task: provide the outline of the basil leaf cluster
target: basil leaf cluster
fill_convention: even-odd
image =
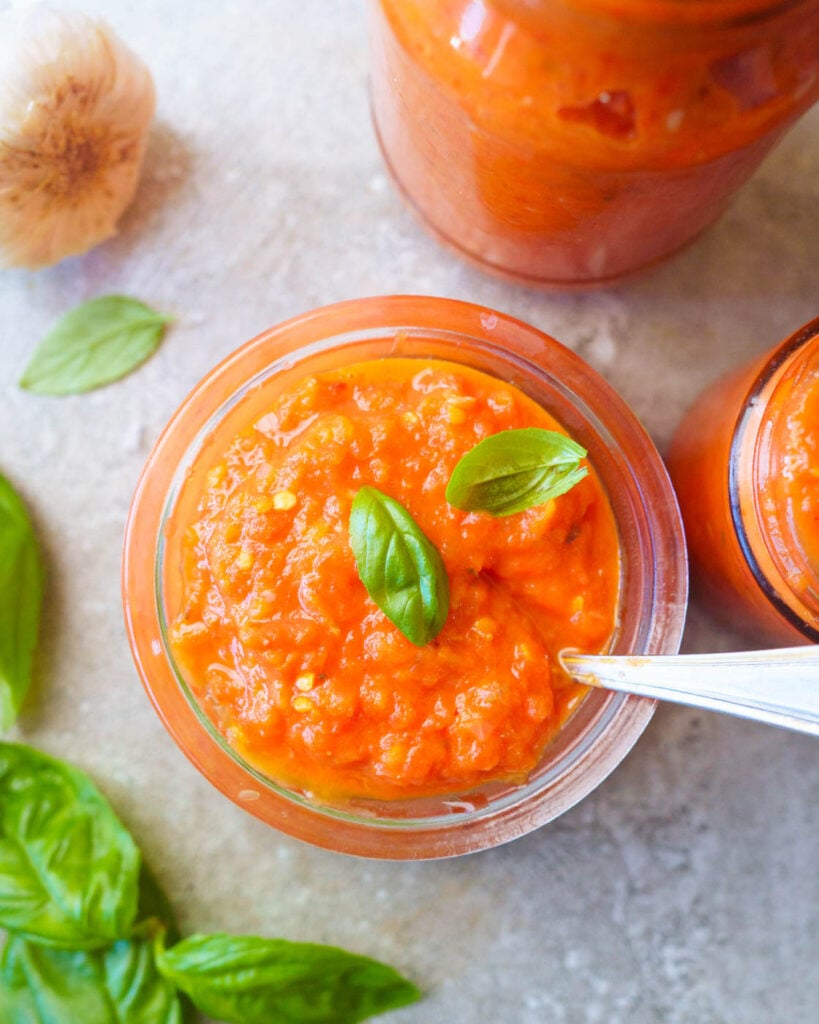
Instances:
[[[227,934],[195,935],[181,941],[169,900],[143,862],[134,840],[88,777],[76,768],[24,745],[0,743],[0,924],[9,934],[0,958],[0,1024],[184,1024],[193,1006],[227,1024],[308,1024],[355,1024],[373,1015],[415,1001],[421,995],[415,986],[385,964],[333,947]]]
[[[43,593],[43,572],[38,543],[25,505],[8,480],[0,473],[0,729],[5,730],[14,723],[30,684],[33,658],[38,635]]]
[[[140,301],[126,296],[110,295],[100,297],[81,304],[63,315],[40,342],[20,381],[20,387],[39,394],[62,395],[86,392],[112,382],[126,375],[152,355],[160,343],[170,317],[159,313]]]

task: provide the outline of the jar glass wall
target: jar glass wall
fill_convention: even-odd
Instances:
[[[612,506],[620,539],[622,574],[614,652],[669,653],[679,648],[687,597],[687,569],[682,527],[668,477],[654,446],[620,397],[578,357],[545,334],[502,314],[465,303],[425,297],[391,297],[355,301],[319,310],[269,330],[235,352],[197,386],[168,425],[150,457],[135,496],[125,538],[123,588],[127,628],[136,663],[151,700],[173,737],[196,766],[232,800],[277,828],[320,846],[366,856],[402,859],[449,856],[487,847],[517,837],[562,813],[593,789],[622,759],[650,720],[653,702],[602,691],[590,691],[545,750],[537,766],[524,783],[492,783],[469,792],[403,800],[320,803],[265,777],[242,759],[211,726],[187,688],[168,641],[165,609],[175,569],[167,567],[168,523],[186,520],[177,505],[186,498],[183,484],[209,436],[228,421],[253,422],[268,381],[280,381],[283,387],[310,374],[374,358],[411,357],[442,359],[488,373],[517,386],[553,415],[586,449]]]
[[[370,0],[372,105],[376,129],[388,167],[409,202],[440,237],[483,266],[521,280],[544,285],[592,285],[635,271],[673,253],[715,220],[786,129],[819,95],[819,3],[815,0],[775,3],[752,0],[463,0]]]
[[[680,424],[670,449],[668,463],[682,508],[697,593],[717,617],[762,643],[791,645],[819,640],[819,350],[819,319],[812,321],[763,358],[718,381],[699,398]]]

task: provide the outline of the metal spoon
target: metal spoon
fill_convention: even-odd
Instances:
[[[814,646],[720,654],[687,654],[675,656],[622,656],[588,655],[563,650],[560,656],[564,668],[569,674],[584,684],[731,714],[819,736],[819,644]]]

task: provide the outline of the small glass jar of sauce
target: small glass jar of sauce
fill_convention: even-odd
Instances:
[[[147,463],[129,516],[123,558],[123,591],[128,637],[147,692],[172,736],[202,773],[240,806],[288,834],[331,850],[375,858],[414,859],[455,856],[503,843],[557,817],[597,786],[628,752],[652,717],[654,701],[596,688],[569,696],[557,733],[547,741],[535,766],[520,777],[457,783],[444,792],[322,792],[317,779],[285,779],[241,744],[221,698],[231,692],[263,730],[262,745],[274,738],[262,721],[278,682],[273,631],[280,628],[287,663],[311,647],[320,656],[335,625],[335,612],[315,617],[316,570],[293,572],[295,549],[285,533],[222,563],[241,588],[255,580],[275,548],[284,556],[304,607],[295,615],[257,605],[249,590],[210,600],[199,623],[183,622],[179,637],[202,643],[204,658],[230,605],[264,623],[260,665],[237,671],[217,657],[203,669],[214,685],[206,697],[171,636],[179,598],[204,564],[182,550],[199,528],[200,485],[226,487],[251,518],[224,525],[236,542],[280,516],[306,523],[298,496],[275,489],[248,502],[233,479],[267,471],[243,439],[229,473],[223,476],[222,442],[255,423],[263,431],[273,427],[275,396],[288,397],[301,380],[310,394],[318,379],[370,361],[416,362],[425,380],[428,361],[443,361],[516,388],[585,447],[613,519],[619,557],[609,650],[618,654],[671,654],[679,648],[687,601],[687,564],[682,526],[666,470],[651,441],[622,398],[578,356],[542,332],[495,310],[428,296],[389,296],[358,299],[313,311],[272,328],[233,352],[198,384],[168,424]],[[393,671],[381,649],[379,628],[366,620],[368,645],[351,688],[359,695],[346,711],[334,701],[339,723],[366,716],[374,694],[366,659],[374,659],[386,684]],[[557,617],[576,616],[579,624],[591,619],[588,602],[573,607],[559,591],[565,584],[564,561],[546,561],[542,542],[533,563],[547,576],[548,599]],[[606,529],[589,546],[590,560],[581,572],[590,590],[608,575]],[[350,590],[328,562],[325,609],[349,604]],[[313,737],[331,736],[327,751],[340,768],[361,762],[337,746],[332,729],[310,721]],[[469,424],[469,404],[456,406],[446,426],[436,419],[436,439]],[[340,489],[310,540],[331,539],[329,523],[347,499]],[[426,654],[440,662],[441,671],[462,671],[464,658],[443,646]],[[475,695],[498,684],[489,659],[472,672]],[[343,433],[321,442],[347,461],[354,444]],[[306,419],[292,434],[305,440],[314,424],[312,412],[297,399],[292,408]],[[590,536],[590,510],[579,533],[570,528],[560,542],[564,550]],[[413,656],[408,671],[420,689],[435,679]],[[528,592],[533,578],[519,558],[507,549]],[[245,650],[251,635],[235,632],[228,642],[237,654]],[[327,685],[317,677],[294,683],[298,702],[313,684]],[[321,489],[305,478],[295,490],[314,499]],[[388,472],[385,450],[364,469]],[[436,408],[438,391],[430,391],[424,408]],[[424,439],[404,455],[412,463]],[[293,633],[306,613],[308,632]],[[421,501],[432,501],[426,483],[419,491]],[[418,414],[409,429],[426,430]],[[492,390],[492,400],[501,410],[505,401]],[[477,642],[492,623],[482,620]],[[439,460],[427,478],[434,487]],[[490,746],[481,735],[476,754]],[[549,683],[545,664],[539,690]]]
[[[538,286],[594,285],[633,272],[673,253],[714,221],[785,130],[819,97],[819,2],[815,0],[406,0],[371,0],[371,85],[374,120],[383,153],[394,179],[423,220],[445,241],[486,268]]]
[[[680,499],[697,593],[721,618],[760,642],[788,645],[819,640],[819,317],[794,334],[764,358],[715,383],[697,401],[678,428],[667,462]]]

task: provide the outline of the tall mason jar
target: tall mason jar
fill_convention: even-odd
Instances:
[[[559,286],[599,284],[646,267],[679,249],[715,220],[784,132],[819,97],[819,0],[400,0],[370,0],[372,105],[376,129],[388,168],[412,206],[439,237],[484,267],[532,284]]]

